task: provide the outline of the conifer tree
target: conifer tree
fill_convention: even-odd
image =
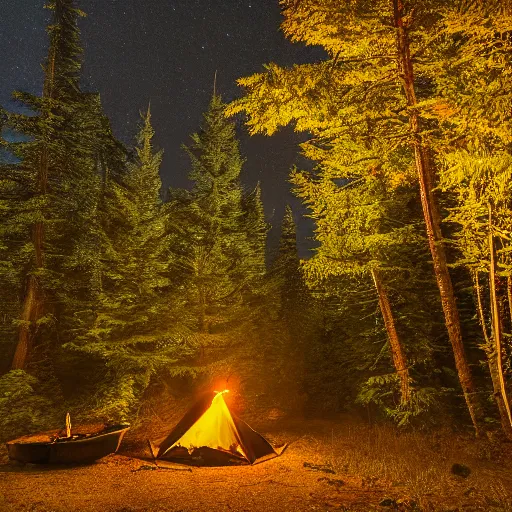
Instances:
[[[196,317],[197,329],[204,344],[213,343],[212,338],[217,340],[217,345],[225,346],[236,342],[237,331],[242,328],[243,317],[240,313],[244,303],[243,296],[251,280],[251,248],[245,224],[246,218],[243,208],[243,194],[239,179],[243,163],[235,133],[235,126],[224,117],[224,106],[219,95],[214,95],[204,116],[204,121],[200,131],[192,135],[192,142],[186,149],[191,159],[192,167],[190,178],[194,183],[187,207],[188,223],[184,226],[188,246],[183,261],[189,277],[187,288],[190,306]],[[240,323],[234,324],[235,317]]]
[[[512,204],[510,200],[512,192],[512,156],[503,150],[491,155],[482,150],[470,152],[460,150],[445,154],[445,163],[440,174],[440,187],[455,194],[455,202],[446,221],[458,226],[454,241],[461,253],[459,264],[464,265],[470,272],[473,278],[477,308],[477,314],[482,329],[483,347],[486,354],[493,387],[493,396],[497,403],[504,432],[510,437],[512,436],[512,420],[504,369],[506,365],[503,359],[511,359],[504,342],[504,326],[511,326],[505,304],[510,301],[510,283],[512,266],[510,262],[511,247],[508,233],[512,216]],[[487,286],[482,284],[482,276],[487,276]],[[482,296],[487,294],[487,300]]]
[[[126,173],[121,180],[108,179],[105,186],[105,196],[102,214],[105,235],[102,241],[102,286],[94,321],[86,333],[64,347],[91,361],[90,370],[96,383],[96,391],[102,395],[98,413],[114,419],[125,418],[148,385],[152,375],[163,368],[172,374],[177,362],[188,356],[186,334],[181,303],[170,284],[169,273],[169,242],[167,234],[168,215],[161,199],[161,182],[159,171],[163,152],[154,152],[152,140],[154,135],[149,108],[142,120],[135,150],[135,159],[128,164]],[[96,360],[108,370],[98,375]]]
[[[100,329],[108,338],[121,339],[127,337],[148,322],[147,311],[157,302],[157,292],[167,287],[168,283],[166,276],[167,242],[165,235],[165,220],[160,194],[161,182],[159,172],[162,156],[162,152],[154,152],[152,144],[154,133],[151,123],[150,110],[142,117],[142,124],[137,137],[136,155],[135,160],[129,163],[125,175],[120,182],[111,179],[107,181],[106,188],[105,211],[103,215],[104,228],[108,238],[105,249],[103,279],[103,307],[96,320],[96,325],[102,324]]]
[[[261,189],[259,181],[254,190],[247,194],[243,198],[243,208],[245,216],[245,228],[247,235],[250,248],[250,263],[251,271],[255,277],[262,276],[266,273],[266,243],[267,233],[269,228],[265,218],[263,205],[261,197]]]
[[[493,395],[497,403],[504,431],[512,438],[511,414],[504,369],[510,359],[510,352],[503,341],[504,329],[511,330],[508,311],[512,302],[512,287],[509,240],[505,233],[509,230],[511,214],[510,191],[510,138],[511,130],[509,105],[512,92],[509,78],[512,20],[509,2],[498,0],[489,2],[462,2],[442,11],[437,44],[434,46],[437,63],[436,77],[438,85],[436,116],[446,133],[439,165],[440,187],[454,195],[454,203],[447,221],[459,227],[454,240],[462,256],[458,262],[467,268],[473,277],[477,313],[482,329],[483,344],[493,384]]]
[[[287,204],[281,225],[281,233],[277,255],[272,265],[271,275],[278,276],[280,293],[282,297],[282,302],[281,306],[282,312],[291,311],[295,309],[292,304],[300,300],[307,292],[303,278],[300,271],[300,262],[297,250],[297,235],[296,226],[291,207]]]
[[[48,6],[53,12],[53,22],[48,28],[50,40],[48,55],[44,68],[45,74],[42,98],[18,92],[13,96],[37,114],[33,115],[6,113],[6,123],[11,129],[28,137],[18,142],[4,143],[20,161],[4,167],[5,184],[10,207],[5,212],[3,223],[10,231],[6,238],[14,237],[24,250],[13,252],[23,266],[24,282],[21,287],[21,299],[18,327],[19,332],[12,367],[25,369],[37,338],[45,329],[53,328],[63,315],[71,319],[78,308],[77,303],[88,299],[97,287],[94,283],[98,275],[94,248],[97,236],[95,219],[99,190],[98,156],[106,131],[97,96],[82,94],[79,86],[81,59],[77,18],[83,14],[73,6],[73,0],[53,0]]]
[[[305,283],[300,267],[297,245],[297,232],[292,210],[287,204],[283,217],[278,250],[267,276],[265,307],[260,317],[254,360],[260,368],[254,373],[259,374],[264,370],[264,374],[261,380],[274,405],[278,405],[285,410],[296,410],[304,405],[300,399],[306,386],[305,363],[306,346],[315,343],[319,328],[319,316],[316,304]]]
[[[444,246],[438,200],[434,193],[435,177],[433,141],[438,134],[435,123],[429,122],[439,103],[427,101],[433,99],[433,69],[427,39],[437,29],[435,11],[442,3],[422,2],[413,6],[396,0],[380,0],[376,2],[340,2],[336,0],[280,0],[284,18],[282,26],[284,32],[292,41],[323,46],[329,58],[318,63],[298,65],[288,69],[270,63],[265,72],[238,80],[247,93],[229,106],[228,113],[246,112],[249,116],[248,125],[251,133],[273,134],[279,127],[294,123],[296,131],[308,131],[312,136],[311,140],[301,145],[305,156],[325,166],[348,169],[344,179],[352,179],[351,166],[365,165],[370,176],[377,168],[393,186],[414,179],[418,183],[428,243],[459,379],[473,424],[478,429],[481,412],[462,338],[460,322]]]
[[[401,405],[407,407],[411,397],[411,381],[405,348],[398,331],[396,316],[391,305],[386,283],[392,272],[396,281],[399,272],[414,266],[407,262],[407,247],[422,242],[413,223],[407,218],[410,214],[406,206],[412,195],[409,190],[391,191],[377,178],[363,179],[353,184],[337,186],[331,178],[312,180],[303,174],[295,174],[292,179],[298,189],[298,194],[309,207],[316,222],[316,239],[321,245],[316,249],[313,257],[305,262],[306,275],[312,284],[316,285],[340,275],[365,276],[372,279],[390,345],[392,359],[400,385]]]

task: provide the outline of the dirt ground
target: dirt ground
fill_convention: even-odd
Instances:
[[[512,511],[512,480],[510,447],[488,440],[477,442],[471,439],[437,434],[400,434],[390,427],[372,427],[342,418],[337,421],[299,421],[258,426],[273,443],[290,442],[289,446],[281,457],[253,466],[192,468],[172,465],[167,468],[158,468],[150,461],[134,457],[145,455],[141,442],[137,451],[133,440],[120,454],[109,456],[91,465],[70,467],[43,466],[8,462],[4,451],[0,453],[0,512],[149,512],[236,511],[265,512],[332,511],[414,510],[451,512],[460,511]],[[453,474],[451,470],[454,463],[467,465],[472,473],[465,477]]]

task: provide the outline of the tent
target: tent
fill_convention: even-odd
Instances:
[[[224,399],[225,391],[221,392],[207,393],[190,409],[160,445],[154,458],[203,465],[254,464],[280,455],[285,447],[275,450],[266,439],[235,415],[231,413]]]

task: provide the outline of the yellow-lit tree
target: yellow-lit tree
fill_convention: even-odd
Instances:
[[[280,0],[284,18],[282,29],[291,41],[324,47],[327,57],[321,62],[284,68],[274,64],[267,65],[265,72],[238,80],[245,92],[244,97],[232,103],[229,109],[230,114],[245,112],[248,116],[247,124],[251,133],[273,134],[279,127],[293,123],[297,131],[309,132],[313,137],[301,146],[305,156],[331,168],[345,167],[366,162],[369,175],[375,168],[375,154],[379,155],[379,171],[392,184],[413,180],[418,184],[427,238],[449,338],[452,348],[459,379],[473,424],[477,430],[482,414],[464,347],[459,317],[444,244],[438,200],[434,192],[436,171],[435,157],[440,130],[436,115],[444,106],[435,95],[435,63],[432,56],[430,41],[440,22],[440,11],[447,8],[446,2],[417,2],[413,5],[399,0],[357,1],[323,0]],[[354,179],[348,171],[345,178]]]
[[[405,269],[407,259],[403,252],[419,238],[414,225],[403,220],[408,213],[406,205],[410,198],[410,192],[387,190],[384,183],[376,177],[365,178],[340,186],[330,178],[313,179],[302,173],[293,173],[292,178],[298,194],[309,208],[316,225],[315,238],[320,244],[312,258],[305,261],[303,265],[308,281],[313,287],[322,285],[325,281],[340,276],[367,277],[373,281],[377,300],[387,334],[394,367],[399,384],[401,405],[406,408],[411,398],[411,381],[405,348],[397,329],[397,323],[390,300],[386,282],[391,274],[396,275]]]
[[[485,351],[493,385],[493,394],[498,406],[503,430],[512,438],[512,420],[506,371],[511,355],[506,336],[512,328],[510,315],[512,300],[512,275],[510,239],[512,221],[511,182],[512,158],[510,152],[512,129],[510,114],[510,99],[512,95],[512,83],[510,79],[512,41],[510,35],[512,28],[512,11],[509,1],[494,0],[486,3],[469,1],[442,11],[435,49],[437,86],[438,90],[437,109],[433,111],[444,133],[439,150],[439,166],[440,188],[453,194],[455,201],[447,220],[459,228],[455,238],[456,245],[462,256],[459,263],[467,268],[473,277],[478,316],[482,329]]]

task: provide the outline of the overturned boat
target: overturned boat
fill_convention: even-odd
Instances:
[[[124,424],[109,426],[98,429],[91,429],[91,431],[72,434],[70,421],[68,415],[67,420],[66,435],[60,436],[54,432],[45,432],[33,435],[24,436],[13,440],[6,443],[9,459],[24,463],[53,464],[79,464],[92,462],[117,451],[125,434],[130,427],[128,424]]]

